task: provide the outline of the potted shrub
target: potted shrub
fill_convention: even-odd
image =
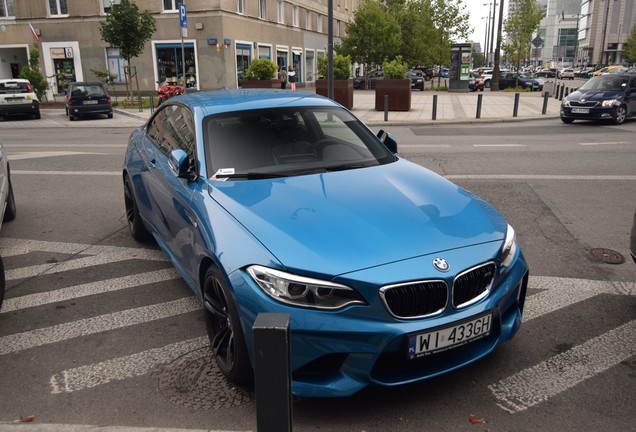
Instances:
[[[409,111],[411,104],[411,80],[406,77],[407,65],[402,60],[400,55],[392,61],[384,61],[383,65],[384,77],[376,81],[376,86],[375,109],[378,111],[384,111],[384,101],[385,95],[388,95],[388,110],[393,111]]]
[[[254,59],[246,72],[245,79],[242,81],[241,88],[275,88],[280,89],[281,86],[280,81],[277,77],[277,66],[270,59],[262,58]]]
[[[333,57],[334,91],[334,100],[348,109],[352,109],[353,105],[353,81],[350,77],[351,60],[350,56],[345,56],[337,54]],[[323,96],[328,96],[328,82],[327,78],[328,70],[328,61],[327,57],[318,57],[318,72],[319,78],[316,82],[316,93]]]

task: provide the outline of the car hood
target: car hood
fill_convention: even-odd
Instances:
[[[502,216],[487,203],[425,168],[401,159],[394,163],[373,167],[268,180],[210,182],[210,195],[231,214],[288,269],[306,269],[309,263],[313,272],[335,275],[397,261],[486,242],[504,240],[506,223]]]
[[[580,101],[584,99],[586,101],[599,101],[618,98],[620,96],[622,96],[622,92],[614,90],[612,91],[603,91],[595,90],[585,91],[577,90],[567,96],[567,100],[572,101]]]

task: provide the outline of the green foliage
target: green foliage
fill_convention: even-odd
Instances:
[[[517,0],[515,9],[511,16],[505,22],[504,27],[507,37],[507,43],[503,48],[514,64],[518,66],[530,56],[530,49],[533,36],[539,26],[540,22],[544,15],[543,9],[537,4],[536,0]]]
[[[334,79],[341,80],[346,80],[350,78],[351,70],[351,56],[344,56],[340,54],[336,54],[333,58],[333,69]],[[321,78],[326,78],[328,71],[328,57],[318,57],[318,63],[317,67],[319,76]]]
[[[402,43],[402,38],[399,24],[394,16],[390,14],[386,6],[380,0],[364,0],[359,6],[354,13],[353,21],[346,25],[346,35],[342,39],[342,43],[336,49],[338,53],[346,56],[349,55],[353,61],[369,66],[373,66],[381,64],[385,58],[394,56],[399,50]]]
[[[408,65],[426,65],[434,63],[432,55],[431,45],[431,41],[434,40],[435,30],[432,20],[428,3],[423,1],[388,0],[386,3],[388,7],[388,12],[397,19],[400,29],[402,42],[397,50],[390,55],[400,55]]]
[[[20,72],[20,78],[29,80],[39,100],[41,101],[46,91],[49,88],[49,84],[44,75],[39,71],[39,50],[33,47],[30,51],[29,65],[24,67]]]
[[[90,72],[94,74],[100,82],[101,82],[108,85],[109,84],[113,84],[117,77],[116,76],[111,74],[106,70],[101,69],[93,67],[94,68],[90,68]]]
[[[103,40],[113,47],[119,48],[121,57],[127,61],[134,57],[138,57],[143,51],[146,43],[152,36],[156,29],[156,23],[154,18],[149,11],[140,12],[138,7],[132,0],[121,0],[121,4],[113,4],[110,12],[107,16],[105,21],[100,23],[100,32]]]
[[[263,58],[259,58],[253,60],[246,73],[246,79],[251,80],[268,80],[276,78],[277,66],[269,59]]]
[[[636,64],[636,25],[634,25],[631,30],[626,42],[623,46],[622,57],[628,64],[632,65]]]
[[[384,79],[406,79],[406,72],[408,68],[407,64],[403,61],[401,56],[397,56],[395,59],[390,61],[386,60],[383,63]]]

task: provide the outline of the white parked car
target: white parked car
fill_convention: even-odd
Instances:
[[[0,79],[0,117],[16,114],[27,115],[31,115],[36,119],[40,119],[40,102],[31,84],[27,79]]]
[[[575,74],[574,69],[570,68],[564,68],[558,72],[558,78],[561,79],[568,79],[572,80],[575,78]]]

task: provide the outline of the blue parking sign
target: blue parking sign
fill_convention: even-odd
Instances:
[[[183,28],[187,28],[186,4],[184,2],[180,2],[178,3],[179,11],[180,27]]]

